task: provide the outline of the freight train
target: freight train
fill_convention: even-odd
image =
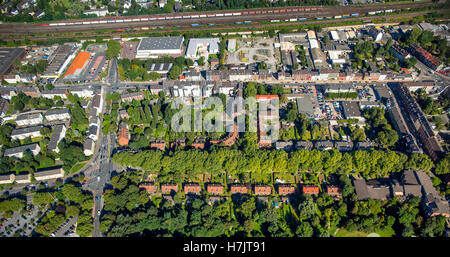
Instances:
[[[65,26],[82,25],[103,24],[118,23],[141,22],[159,20],[184,19],[192,19],[216,17],[233,16],[246,16],[256,14],[261,14],[280,13],[287,12],[291,13],[296,12],[303,12],[317,11],[322,9],[322,7],[312,7],[310,8],[290,8],[282,9],[246,11],[236,12],[215,13],[211,13],[199,15],[173,14],[167,14],[167,16],[140,16],[136,18],[110,17],[98,18],[94,20],[79,21],[67,22],[63,22],[44,24],[39,25],[41,26]],[[354,17],[358,17],[359,16],[358,12],[353,14],[347,14],[340,16],[334,16],[335,19]],[[396,10],[386,10],[384,11],[368,12],[367,15],[372,15],[382,13],[390,13]],[[302,18],[292,19],[294,18],[286,20],[291,22],[296,21],[306,21],[306,18]],[[316,20],[330,19],[333,17],[316,17]],[[252,23],[248,21],[244,21],[238,24],[246,23],[247,24]],[[271,20],[271,22],[280,22],[280,20]]]

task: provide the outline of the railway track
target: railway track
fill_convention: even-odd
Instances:
[[[313,20],[315,21],[303,22],[275,23],[265,24],[233,25],[229,25],[210,27],[206,28],[202,27],[174,28],[170,29],[144,30],[140,30],[124,32],[116,32],[100,33],[96,32],[80,35],[61,35],[37,36],[25,37],[30,40],[45,40],[51,38],[86,38],[99,36],[114,37],[118,37],[122,35],[145,34],[143,33],[150,34],[166,32],[185,32],[203,30],[221,30],[254,29],[261,29],[266,30],[272,27],[283,27],[296,25],[325,24],[333,21],[328,20]],[[432,11],[421,11],[412,13],[387,15],[368,17],[349,18],[344,21],[362,21],[387,18],[388,19],[414,17],[430,13]],[[11,38],[4,38],[3,40],[9,41],[18,40],[23,40],[25,36],[19,35],[17,37]],[[129,28],[140,28],[143,26],[134,25]],[[441,10],[437,13],[443,13],[447,10]],[[336,23],[340,22],[344,20],[335,20]]]
[[[158,20],[150,21],[111,23],[82,25],[54,26],[41,26],[35,23],[31,24],[18,23],[0,24],[0,34],[9,35],[13,34],[48,33],[71,32],[79,32],[97,30],[117,29],[141,27],[168,26],[184,26],[194,24],[204,25],[212,23],[215,24],[222,24],[233,23],[237,21],[254,21],[283,20],[293,18],[306,18],[308,19],[320,17],[330,17],[354,13],[358,13],[363,16],[369,12],[389,10],[401,10],[425,7],[436,5],[436,4],[429,2],[425,3],[396,4],[384,5],[348,6],[338,8],[335,6],[319,7],[322,9],[315,11],[290,12],[258,14],[252,14],[236,16],[210,17],[183,19]],[[144,17],[146,16],[133,16],[128,19],[135,18]],[[94,21],[105,19],[99,18],[97,19],[89,19]],[[189,13],[189,15],[200,14],[198,13]],[[120,18],[125,19],[128,17],[121,17]],[[111,19],[115,17],[107,17]]]

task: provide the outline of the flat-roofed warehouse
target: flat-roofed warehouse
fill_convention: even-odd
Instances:
[[[181,55],[183,45],[184,37],[181,36],[177,37],[154,37],[142,38],[137,47],[136,58],[152,58],[158,55],[168,54],[169,55]]]
[[[3,80],[5,76],[9,74],[10,72],[14,70],[14,65],[17,60],[21,60],[25,55],[25,53],[26,53],[24,48],[0,48],[0,80]]]

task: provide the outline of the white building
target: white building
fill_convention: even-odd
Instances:
[[[62,120],[70,119],[70,112],[69,108],[61,108],[57,109],[53,109],[49,110],[45,113],[45,117],[47,121]]]
[[[149,58],[154,58],[160,55],[165,55],[163,54],[172,55],[182,55],[182,49],[184,37],[180,36],[178,37],[156,37],[142,38],[137,47],[136,54],[136,58],[140,58],[144,59]]]
[[[186,52],[186,57],[190,58],[194,58],[196,59],[201,57],[199,56],[204,56],[207,61],[209,53],[210,54],[217,54],[219,51],[219,45],[220,41],[219,38],[193,38],[188,41],[190,42],[189,43]]]
[[[19,146],[18,147],[10,148],[5,150],[4,156],[9,157],[11,157],[22,158],[25,151],[29,151],[34,155],[38,155],[36,154],[40,153],[41,148],[40,148],[39,144],[35,143],[32,144]]]
[[[65,136],[66,134],[66,129],[65,125],[61,124],[57,125],[56,125],[50,139],[49,143],[47,147],[48,150],[53,151],[59,153],[59,150],[58,145]]]
[[[64,177],[65,173],[63,169],[60,167],[56,168],[49,168],[44,170],[38,171],[34,173],[34,176],[37,181],[41,181],[53,179],[60,178]]]
[[[87,156],[93,155],[95,147],[95,144],[93,140],[91,139],[87,139],[84,144],[83,146],[84,148],[84,155]]]
[[[94,96],[92,102],[92,108],[96,110],[97,115],[98,115],[102,112],[103,100],[102,95],[100,94],[98,94]]]
[[[158,0],[158,6],[161,8],[165,8],[163,7],[167,4],[167,0]]]
[[[52,99],[57,96],[62,97],[60,98],[65,99],[67,98],[65,90],[49,90],[41,92],[41,96],[45,98]]]
[[[29,127],[18,129],[14,129],[11,134],[11,138],[14,140],[20,139],[18,140],[24,139],[28,137],[32,137],[32,138],[36,137],[40,137],[41,135],[40,130],[44,127],[41,125],[39,126]]]
[[[27,126],[41,124],[43,121],[43,117],[41,113],[31,113],[29,114],[22,114],[17,116],[16,120],[16,124],[20,126]]]
[[[87,10],[82,13],[86,15],[90,15],[94,14],[98,16],[99,17],[103,17],[107,15],[109,13],[107,8],[103,8],[105,9],[99,9]]]
[[[228,39],[228,41],[227,50],[232,52],[235,51],[236,51],[236,39]]]
[[[0,175],[0,184],[9,184],[13,183],[15,179],[15,175],[11,173],[11,174],[4,175]]]
[[[15,178],[15,182],[19,184],[24,183],[30,183],[31,181],[31,174],[23,174],[21,175],[16,175]]]
[[[90,126],[88,131],[87,134],[88,138],[93,139],[91,140],[97,141],[98,139],[98,133],[99,131],[98,126]]]
[[[81,98],[90,98],[94,96],[94,91],[91,89],[71,89],[70,92],[72,95],[76,95]]]

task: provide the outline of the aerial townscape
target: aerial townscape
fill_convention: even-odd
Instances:
[[[289,0],[183,0],[1,0],[0,8],[0,236],[5,237],[304,237],[449,237],[450,227],[450,1],[442,0]]]

